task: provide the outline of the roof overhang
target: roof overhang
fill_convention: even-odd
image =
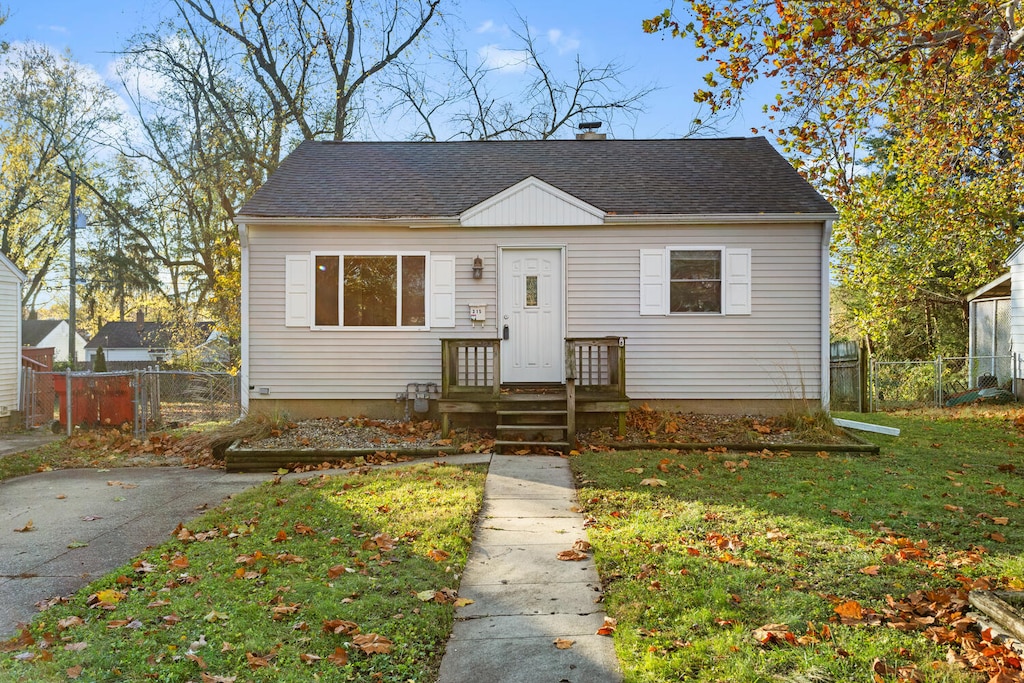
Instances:
[[[1011,274],[1008,272],[968,294],[965,298],[969,301],[981,298],[987,298],[1006,297],[1010,296],[1009,285],[1011,281]]]
[[[838,215],[830,213],[748,214],[631,214],[627,215],[605,214],[603,225],[628,225],[633,224],[658,225],[736,224],[820,223],[838,219]],[[285,227],[395,227],[426,228],[477,227],[464,225],[459,216],[404,217],[278,217],[240,215],[235,217],[234,223],[251,226],[270,225]]]

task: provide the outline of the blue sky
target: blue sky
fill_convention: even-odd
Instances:
[[[504,49],[514,47],[506,27],[518,25],[516,13],[526,18],[550,62],[568,64],[578,52],[584,64],[596,65],[613,59],[631,68],[622,79],[627,86],[651,84],[661,88],[646,99],[646,110],[631,127],[624,119],[617,119],[611,136],[622,138],[674,138],[686,134],[693,116],[703,116],[692,101],[692,92],[702,85],[708,63],[698,63],[684,41],[643,34],[640,21],[661,12],[670,0],[589,0],[519,0],[515,3],[499,0],[464,0],[454,9],[464,27],[459,36],[466,48],[477,54],[500,58]],[[115,54],[129,36],[174,9],[167,0],[0,0],[0,5],[9,9],[9,20],[0,30],[0,36],[11,42],[30,40],[43,43],[62,51],[69,48],[75,60],[91,66],[101,75],[108,73]],[[719,128],[717,135],[752,135],[751,128],[764,122],[758,102],[752,102],[741,112]],[[377,131],[380,138],[398,137],[385,131]]]

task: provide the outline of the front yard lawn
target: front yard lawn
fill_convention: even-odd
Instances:
[[[993,648],[962,618],[967,588],[1024,589],[1024,480],[1024,432],[1014,423],[1015,412],[974,410],[953,414],[847,416],[902,428],[901,437],[866,435],[882,447],[880,455],[631,452],[588,453],[573,459],[581,506],[591,518],[590,537],[605,588],[605,607],[617,623],[613,638],[628,681],[937,681],[1021,681],[1019,660],[1002,648]]]
[[[251,489],[176,531],[174,538],[42,613],[22,634],[0,645],[0,681],[192,681],[210,683],[253,681],[433,681],[453,622],[457,588],[482,497],[485,468],[426,463],[410,467],[343,476],[320,475],[270,483]]]

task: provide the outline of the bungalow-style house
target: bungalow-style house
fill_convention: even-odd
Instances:
[[[22,322],[21,307],[22,287],[26,279],[25,275],[4,255],[0,252],[0,428],[16,424],[19,406],[21,383],[21,328]]]
[[[402,413],[396,398],[439,399],[437,406],[446,419],[464,412],[494,413],[499,424],[517,422],[515,404],[530,387],[556,397],[569,424],[578,412],[622,412],[629,401],[702,412],[780,412],[797,402],[828,408],[829,241],[835,211],[764,138],[653,140],[609,140],[589,132],[575,140],[420,143],[303,142],[237,213],[242,255],[242,368],[246,409],[283,411],[294,417]],[[507,424],[507,434],[536,427]]]
[[[190,349],[198,353],[200,361],[212,361],[218,359],[221,351],[212,349],[220,335],[212,321],[195,322],[194,329],[183,330],[174,323],[146,321],[141,311],[134,322],[106,322],[85,346],[85,362],[94,363],[98,349],[102,346],[108,369],[112,370],[143,366],[171,360]]]
[[[53,348],[52,358],[54,362],[64,362],[68,361],[69,342],[68,333],[69,325],[67,320],[43,320],[30,318],[22,321],[22,331],[21,338],[23,347],[36,349],[43,348]],[[84,359],[86,341],[84,337],[76,331],[75,336],[76,359]]]

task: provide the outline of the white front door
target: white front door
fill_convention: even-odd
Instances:
[[[501,253],[501,280],[499,333],[503,339],[501,351],[501,378],[503,383],[564,382],[564,281],[561,248],[502,248]]]

